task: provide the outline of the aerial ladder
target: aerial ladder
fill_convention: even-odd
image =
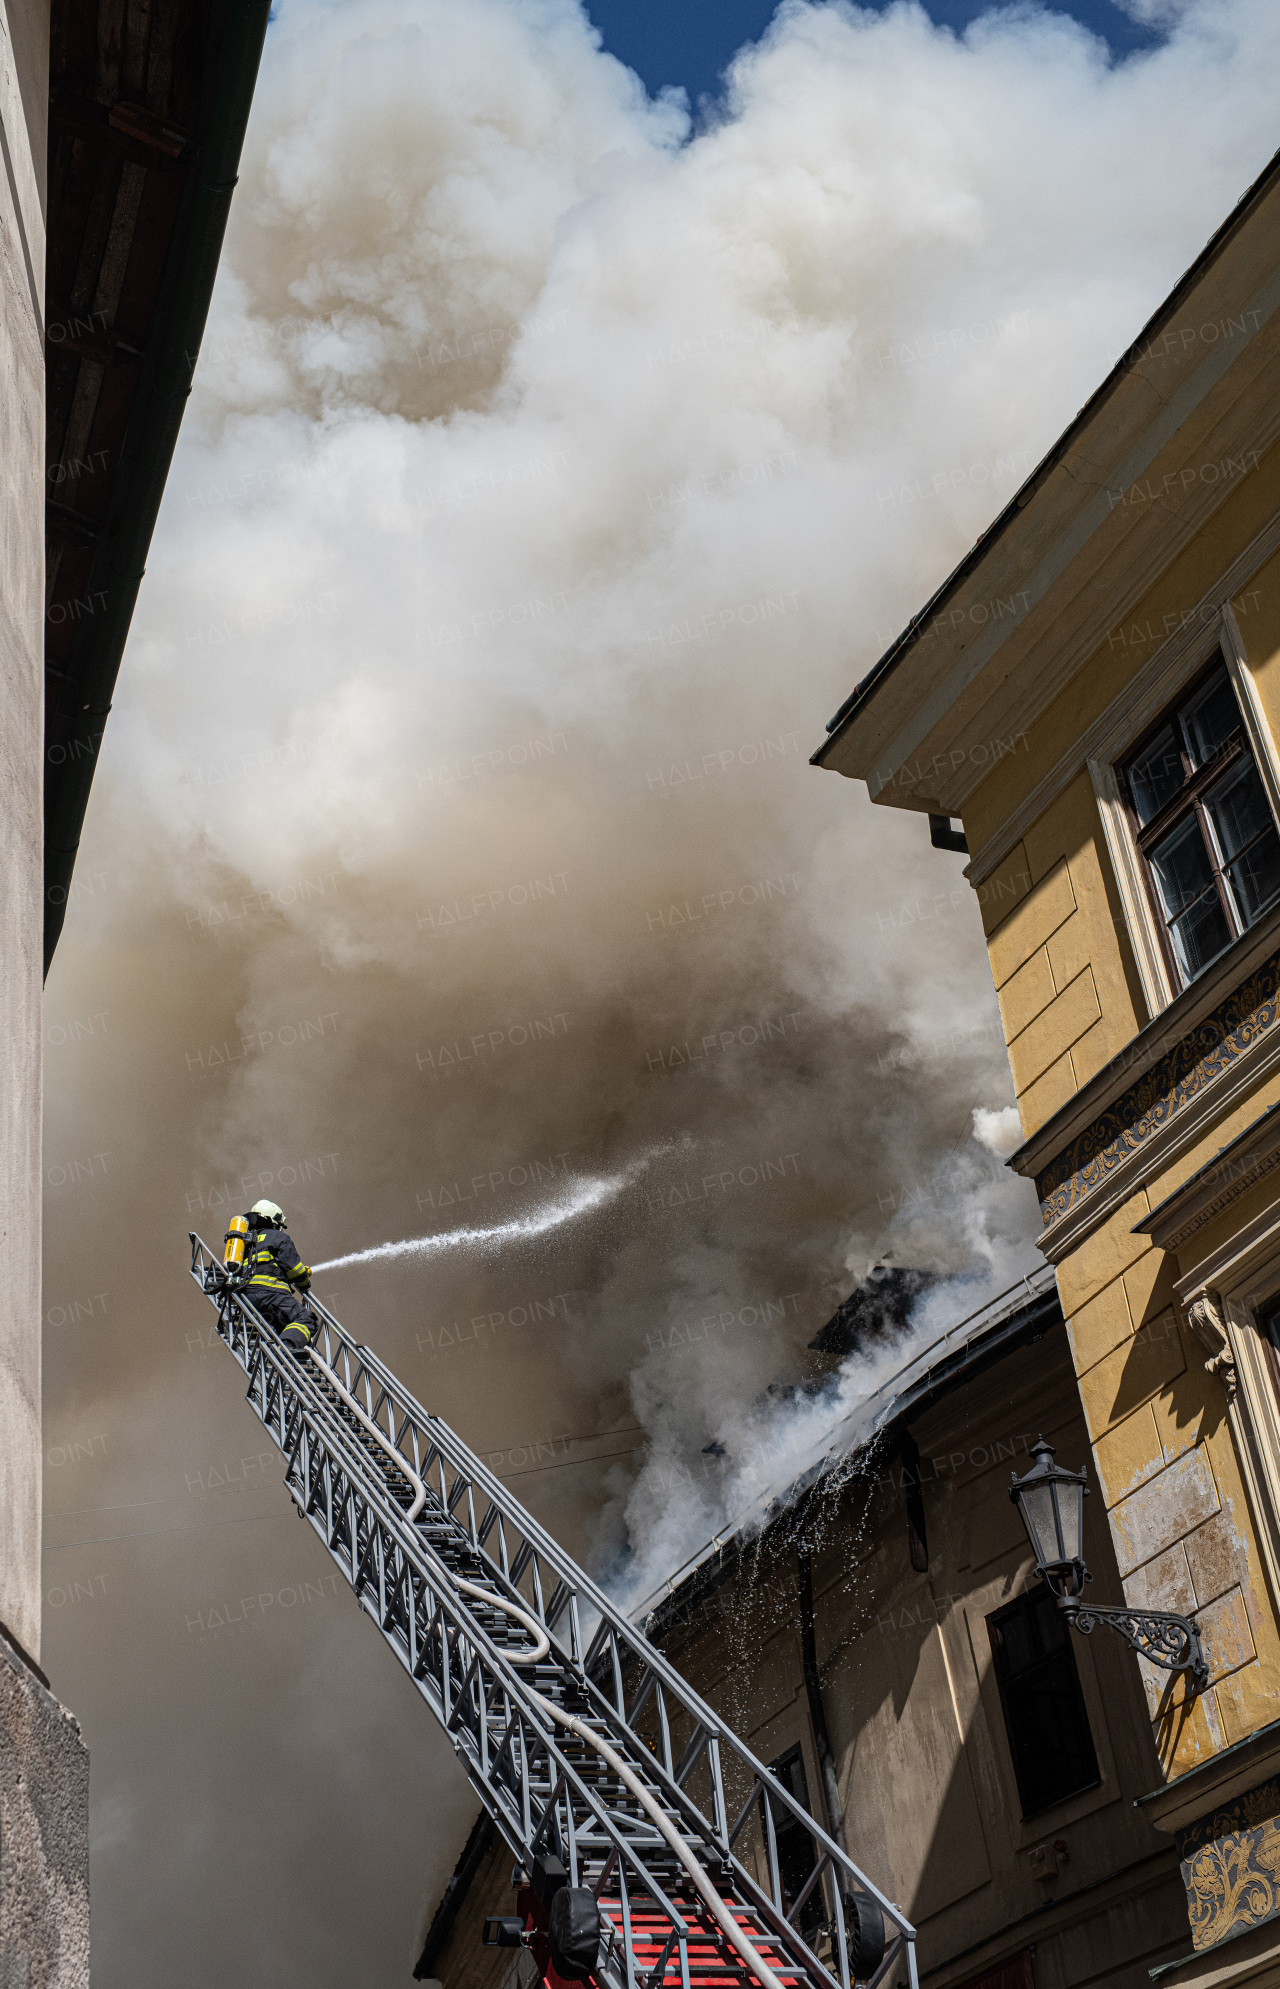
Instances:
[[[255,1309],[250,1294],[192,1232],[190,1273],[217,1311],[217,1332],[248,1378],[247,1400],[285,1458],[285,1486],[438,1721],[516,1864],[516,1912],[485,1921],[486,1943],[525,1951],[515,1978],[524,1989],[587,1981],[607,1989],[919,1989],[913,1925],[441,1419],[425,1411],[368,1347],[356,1343],[312,1291],[308,1299],[319,1325],[307,1354],[295,1356]],[[786,1886],[777,1838],[800,1825],[813,1845],[813,1870]]]

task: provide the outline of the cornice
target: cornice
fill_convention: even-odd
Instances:
[[[849,696],[826,727],[829,743],[812,756],[813,764],[840,766],[839,757],[829,756],[829,745],[838,742],[913,645],[938,609],[975,573],[1051,477],[1071,446],[1088,435],[1105,409],[1121,394],[1127,378],[1149,361],[1179,352],[1186,368],[1188,326],[1172,322],[1199,295],[1198,310],[1213,282],[1222,290],[1240,281],[1239,265],[1249,265],[1249,231],[1259,238],[1265,268],[1270,230],[1256,224],[1280,180],[1280,156],[1277,152],[1246,191],[1050,451],[949,576]],[[1195,327],[1189,344],[1193,351],[1212,327],[1215,341],[1231,329],[1226,321],[1212,326],[1206,321]],[[1172,368],[1151,384],[1156,401],[1168,401],[1176,372]]]
[[[1225,951],[1220,960],[1149,1023],[1010,1156],[1007,1165],[1024,1177],[1033,1178],[1044,1172],[1068,1145],[1114,1105],[1131,1085],[1187,1040],[1200,1024],[1275,951],[1280,940],[1280,909],[1279,905]]]
[[[990,693],[956,731],[939,797],[943,811],[958,815],[990,771],[992,759],[981,754],[987,742],[1025,735],[1115,631],[1132,625],[1141,604],[1179,555],[1199,536],[1230,497],[1244,486],[1244,477],[1196,490],[1180,505],[1152,504],[1125,542],[1126,568],[1115,555],[1102,560],[1094,571],[1067,573],[1074,599],[1064,603],[1056,592],[1027,617],[1025,649],[1003,667]],[[1215,434],[1198,438],[1182,430],[1170,446],[1146,462],[1124,488],[1181,471],[1189,457],[1252,457],[1251,475],[1280,434],[1280,400],[1275,393],[1275,373],[1280,364],[1280,321],[1264,327],[1259,335],[1259,373],[1249,397],[1236,403]],[[1064,623],[1080,617],[1068,643],[1063,645]],[[1179,612],[1189,612],[1191,603],[1178,603]],[[1275,301],[1280,306],[1280,276]],[[1098,604],[1086,612],[1084,601]],[[952,772],[954,755],[962,756]],[[1261,342],[1269,332],[1264,355]]]
[[[1141,361],[1113,383],[1083,429],[1073,428],[1011,506],[993,543],[952,577],[881,685],[864,697],[814,758],[816,763],[865,780],[874,799],[957,814],[991,768],[993,741],[1024,731],[1150,590],[1162,571],[1241,483],[1239,476],[1182,484],[1187,461],[1206,468],[1247,445],[1255,461],[1280,432],[1280,408],[1274,388],[1280,278],[1264,210],[1276,196],[1273,188],[1253,220],[1186,299],[1188,312],[1249,317],[1258,329],[1244,342],[1221,340],[1206,353]],[[1135,509],[1115,495],[1156,479],[1167,468],[1180,495]],[[1013,614],[988,612],[1002,602],[1018,604]]]
[[[1058,1264],[1104,1223],[1156,1173],[1168,1168],[1221,1118],[1280,1067],[1280,1031],[1270,1029],[1210,1080],[1206,1079],[1195,1096],[1182,1099],[1154,1092],[1145,1124],[1138,1126],[1133,1145],[1096,1183],[1082,1183],[1074,1189],[1069,1209],[1057,1216],[1054,1196],[1037,1183],[1045,1226],[1037,1245],[1050,1263]],[[1159,1123],[1158,1114],[1180,1105],[1177,1117]],[[1276,963],[1280,979],[1280,955]]]
[[[1280,1164],[1280,1103],[1271,1105],[1255,1124],[1219,1149],[1214,1157],[1133,1226],[1133,1233],[1148,1234],[1161,1249],[1177,1253],[1191,1237],[1240,1196],[1250,1186]]]
[[[986,879],[1067,786],[1088,764],[1130,710],[1136,719],[1140,706],[1154,698],[1162,702],[1160,687],[1165,679],[1175,677],[1184,653],[1194,648],[1202,636],[1206,617],[1215,616],[1223,604],[1233,601],[1245,590],[1250,579],[1280,547],[1280,515],[1280,510],[1216,580],[1184,618],[1183,623],[1153,654],[1146,665],[1132,679],[972,858],[962,874],[976,887]]]
[[[1237,1742],[1163,1787],[1135,1799],[1134,1806],[1159,1830],[1172,1835],[1280,1772],[1280,1720]]]

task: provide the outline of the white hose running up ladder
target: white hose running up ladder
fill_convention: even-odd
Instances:
[[[338,1394],[357,1417],[362,1425],[379,1443],[414,1487],[416,1496],[404,1517],[411,1522],[416,1520],[427,1500],[427,1486],[395,1447],[387,1433],[370,1417],[338,1378],[336,1372],[318,1353],[313,1346],[308,1351],[312,1360],[321,1368]]]
[[[404,1516],[410,1521],[415,1520],[426,1502],[427,1490],[425,1483],[396,1448],[387,1433],[370,1417],[340,1381],[331,1366],[311,1348],[311,1358],[323,1369],[336,1391],[415,1488],[415,1500]],[[533,1617],[504,1598],[454,1575],[452,1579],[455,1587],[464,1593],[498,1608],[521,1623],[535,1637],[535,1646],[532,1650],[515,1654],[503,1652],[514,1665],[536,1664],[549,1653],[550,1637]]]
[[[765,1989],[787,1989],[746,1936],[692,1850],[655,1798],[625,1761],[596,1731],[538,1692],[530,1694],[553,1721],[588,1743],[605,1761],[639,1803],[678,1858],[714,1920],[746,1966]],[[543,1653],[549,1646],[537,1622],[510,1602],[461,1581],[457,1586],[508,1613],[541,1637]],[[514,1664],[535,1662],[541,1652],[508,1658]]]
[[[627,1762],[592,1728],[535,1691],[531,1695],[553,1721],[589,1744],[604,1760],[638,1802],[678,1858],[714,1920],[747,1968],[765,1989],[787,1989],[745,1935],[686,1840]],[[338,1379],[332,1367],[310,1347],[311,1358],[324,1370],[335,1390],[415,1487],[416,1499],[405,1515],[412,1522],[426,1504],[427,1487],[387,1436]],[[528,1630],[535,1638],[535,1648],[519,1653],[503,1652],[509,1662],[519,1667],[537,1663],[548,1654],[550,1637],[534,1617],[503,1597],[455,1576],[454,1585],[463,1593],[504,1612]]]

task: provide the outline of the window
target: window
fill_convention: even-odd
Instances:
[[[1067,1624],[1048,1588],[1043,1584],[987,1618],[1008,1738],[1024,1817],[1033,1815],[1099,1783],[1100,1778]]]
[[[813,1839],[808,1830],[791,1812],[775,1803],[771,1804],[780,1877],[788,1911],[802,1891],[816,1863]],[[794,1799],[809,1811],[807,1783],[801,1750],[796,1746],[770,1765],[771,1771]],[[807,1935],[822,1923],[826,1915],[821,1881],[813,1889],[801,1910],[798,1923],[800,1931]]]
[[[1219,651],[1210,667],[1170,712],[1166,712],[1124,764],[1122,783],[1152,903],[1176,985],[1185,986],[1280,898],[1280,838],[1248,741],[1235,691]]]
[[[1267,1347],[1273,1384],[1280,1391],[1280,1294],[1271,1297],[1255,1307],[1255,1315],[1261,1337]]]

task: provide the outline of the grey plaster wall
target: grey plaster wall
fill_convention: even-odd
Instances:
[[[87,1989],[89,1978],[88,1757],[77,1723],[25,1662],[0,1637],[0,1989]]]
[[[44,221],[49,0],[0,0],[0,714],[0,1136],[0,1617],[38,1659],[40,1638],[40,1388],[42,829],[44,531],[44,366],[42,309],[45,251]]]

